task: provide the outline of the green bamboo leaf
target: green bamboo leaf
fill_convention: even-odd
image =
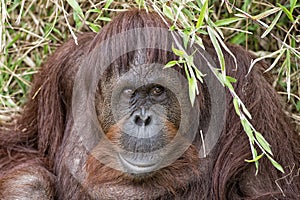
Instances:
[[[140,9],[144,4],[145,3],[144,0],[137,0],[135,1],[139,6]]]
[[[275,7],[269,10],[267,10],[264,12],[255,16],[253,16],[253,19],[258,20],[259,20],[266,17],[279,11],[281,8]]]
[[[243,18],[248,19],[250,15],[243,14],[237,13],[239,14],[234,14],[234,16],[241,18]],[[252,17],[252,16],[251,15],[251,17]]]
[[[226,76],[224,80],[224,78],[223,74],[218,71],[217,70],[215,74],[222,84],[224,84],[230,91],[234,91],[234,88],[231,83],[233,80],[230,78],[232,77],[228,78],[230,76]]]
[[[225,61],[224,56],[218,41],[215,35],[215,33],[212,28],[208,26],[207,28],[209,35],[210,38],[217,53],[217,58],[218,56],[219,63],[221,67],[222,72],[225,72]]]
[[[235,111],[239,117],[240,115],[240,113],[238,101],[237,97],[234,97],[233,99],[234,109],[235,107]]]
[[[299,113],[300,111],[300,100],[298,100],[298,102],[296,104],[296,108]]]
[[[208,5],[208,0],[206,0],[204,3],[204,5],[202,5],[199,17],[198,18],[196,25],[196,29],[198,29],[202,26],[206,13],[207,15]]]
[[[83,12],[81,8],[77,2],[76,0],[67,0],[68,4],[71,6],[74,11],[80,15],[80,17],[84,18],[84,16]]]
[[[278,3],[277,4],[287,16],[290,20],[292,22],[294,22],[294,19],[291,12],[285,7]]]
[[[239,44],[240,44],[244,42],[245,42],[245,33],[243,32],[241,32],[239,33],[232,38],[230,39],[230,43]]]
[[[250,113],[242,101],[241,103],[241,107],[244,114],[250,119],[252,119],[252,117]]]
[[[261,38],[264,38],[274,27],[277,23],[277,22],[279,19],[282,13],[282,11],[280,11],[276,16],[274,20],[273,20],[271,24],[267,29],[262,35]]]
[[[192,77],[188,79],[189,87],[189,95],[192,106],[194,105],[195,98],[196,98],[197,82],[195,77]]]
[[[185,62],[184,64],[184,68],[188,81],[189,89],[189,93],[190,101],[193,107],[196,96],[196,93],[195,93],[197,89],[196,79],[195,76],[190,75],[187,64]]]
[[[297,3],[297,0],[290,0],[290,13],[293,13],[293,11]]]
[[[252,154],[252,158],[256,161],[254,161],[255,163],[256,171],[255,175],[259,174],[258,173],[258,169],[259,165],[258,160],[255,160],[258,156],[256,149],[254,147],[254,143],[251,143],[250,141],[250,146]]]
[[[106,3],[104,7],[106,9],[108,9],[111,4],[113,1],[114,0],[109,0],[107,1],[106,2]]]
[[[18,42],[19,37],[20,39],[21,34],[17,34],[6,46],[6,49],[9,49],[12,45],[13,47],[13,45],[17,40]]]
[[[265,154],[259,154],[261,155],[255,156],[255,158],[250,160],[246,159],[244,160],[247,162],[252,163],[250,162],[255,162],[262,158],[264,155]]]
[[[224,36],[222,30],[217,26],[215,24],[210,18],[206,18],[206,21],[209,27],[210,27],[215,31],[215,35],[218,39],[219,37],[223,39],[224,39]],[[219,42],[223,41],[221,39],[220,38]]]
[[[285,173],[284,170],[281,165],[277,162],[270,156],[267,154],[266,155],[271,162],[274,167],[283,173]]]
[[[73,14],[73,18],[75,22],[76,26],[76,28],[77,28],[81,27],[82,23],[82,22],[78,14],[76,13],[78,12],[74,12]]]
[[[188,65],[189,66],[194,66],[194,61],[193,63],[194,58],[193,60],[193,55],[189,55],[191,56],[188,56],[185,58]]]
[[[194,13],[189,11],[188,9],[184,8],[182,9],[182,13],[186,14],[184,15],[188,17],[188,20],[192,21],[196,20],[195,19]]]
[[[107,17],[100,17],[96,19],[103,21],[107,21],[107,22],[111,21],[111,18]]]
[[[97,31],[98,33],[101,27],[99,25],[86,21],[88,22],[86,22],[89,27],[92,31],[97,33]]]
[[[187,6],[197,11],[201,11],[201,8],[200,10],[201,6],[198,7],[198,6],[191,1],[190,1],[185,4],[189,5]]]
[[[254,59],[256,60],[251,61],[250,67],[249,68],[248,73],[250,73],[250,72],[256,63],[260,61],[265,59],[266,58],[270,58],[276,56],[276,55],[281,53],[282,49],[280,49],[276,51],[261,57]]]
[[[244,130],[246,133],[251,142],[252,143],[253,143],[255,139],[253,133],[253,132],[250,125],[249,126],[249,122],[245,119],[241,119],[242,127],[243,125]]]
[[[187,30],[183,31],[182,39],[183,37],[184,48],[187,48],[190,37],[189,32],[190,31]]]
[[[174,53],[176,55],[180,57],[186,57],[186,53],[182,50],[176,49],[172,44],[172,50]]]
[[[235,22],[242,20],[241,18],[235,17],[231,17],[233,18],[229,18],[216,21],[215,24],[217,26],[223,26],[228,25]]]
[[[255,136],[258,142],[264,150],[268,153],[273,156],[273,154],[271,150],[270,145],[263,136],[262,134],[256,131],[255,132]]]
[[[163,7],[163,12],[165,15],[166,16],[170,19],[174,20],[174,16],[172,10],[168,5],[164,4]]]
[[[247,12],[251,5],[252,1],[253,0],[245,0],[243,5],[242,8],[243,11]]]
[[[280,53],[276,58],[269,68],[264,71],[267,72],[274,68],[278,62],[279,60],[282,56],[286,49],[281,49],[281,52]]]
[[[91,9],[86,12],[89,13],[99,13],[99,14],[103,11],[97,8],[94,9]]]
[[[194,70],[196,74],[196,78],[202,83],[203,83],[203,78],[201,78],[205,76],[205,75],[195,67],[194,66]]]
[[[226,76],[226,78],[229,82],[234,83],[238,82],[237,81],[235,78],[228,76]]]
[[[174,60],[170,61],[164,66],[164,68],[168,68],[172,67],[178,63],[178,61]]]

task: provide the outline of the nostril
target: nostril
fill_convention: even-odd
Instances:
[[[137,126],[142,126],[144,124],[142,119],[138,116],[135,116],[134,123],[135,121],[135,124],[139,125]]]
[[[151,118],[148,116],[146,119],[144,125],[145,123],[145,126],[149,125],[151,121]]]
[[[134,123],[138,125],[139,126],[144,126],[142,125],[146,126],[150,124],[151,120],[151,118],[149,116],[144,119],[143,119],[139,116],[135,116]]]

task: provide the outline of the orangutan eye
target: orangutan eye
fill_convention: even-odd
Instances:
[[[153,87],[151,91],[151,95],[157,96],[161,95],[164,91],[164,88],[161,86],[156,86],[154,87]]]

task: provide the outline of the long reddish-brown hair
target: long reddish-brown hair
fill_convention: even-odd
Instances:
[[[161,199],[175,198],[188,199],[246,199],[275,198],[300,199],[300,185],[299,171],[300,163],[300,139],[282,109],[281,101],[272,87],[263,71],[266,67],[265,63],[261,62],[257,64],[247,76],[249,64],[254,57],[248,52],[238,46],[228,45],[230,50],[236,55],[238,69],[235,69],[234,59],[225,51],[224,52],[228,74],[238,80],[234,86],[235,90],[253,116],[251,122],[256,129],[261,132],[270,144],[275,158],[283,167],[286,173],[284,174],[275,169],[269,160],[265,157],[259,160],[259,173],[255,176],[255,165],[244,161],[252,158],[248,137],[244,132],[232,103],[232,97],[227,91],[226,96],[226,121],[217,144],[208,157],[202,160],[192,157],[180,166],[183,167],[187,164],[193,165],[194,159],[197,164],[198,175],[196,180],[186,180],[183,174],[172,173],[172,167],[167,169],[166,174],[170,170],[170,176],[159,183],[152,178],[152,182],[162,187],[168,188],[170,194],[162,194]],[[48,60],[42,67],[39,73],[34,77],[33,86],[21,117],[17,121],[15,125],[1,128],[0,139],[0,189],[8,173],[13,177],[15,172],[10,173],[15,167],[25,163],[30,163],[29,167],[38,169],[42,166],[59,178],[55,181],[56,198],[89,199],[88,194],[75,183],[68,171],[60,166],[59,152],[66,137],[70,137],[72,124],[71,109],[71,100],[75,74],[88,53],[97,48],[99,43],[109,37],[125,30],[141,27],[168,27],[161,17],[155,13],[136,10],[121,13],[97,34],[87,33],[78,37],[78,46],[71,40],[62,45]],[[148,48],[147,53],[147,62],[158,61],[165,64],[169,61],[177,57],[171,53]],[[129,53],[117,60],[119,74],[129,66],[133,54]],[[208,40],[204,40],[206,51],[213,59],[218,64],[218,59],[213,47]],[[172,180],[179,182],[183,186],[178,191],[169,185]],[[107,169],[106,176],[119,176],[118,172]],[[162,42],[156,38],[147,38],[154,42]],[[119,42],[125,46],[127,42],[125,38]],[[144,189],[139,184],[136,189]],[[173,170],[176,172],[178,166],[174,166]],[[90,168],[91,172],[99,170]],[[95,183],[100,184],[96,180],[92,179]],[[115,70],[108,73],[116,73]],[[206,96],[204,92],[201,98]],[[121,179],[116,182],[125,181]],[[98,52],[101,54],[101,48]],[[154,184],[153,188],[157,188]]]

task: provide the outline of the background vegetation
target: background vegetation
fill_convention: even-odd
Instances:
[[[258,60],[263,59],[271,65],[268,71],[274,78],[273,85],[286,103],[286,112],[297,125],[300,134],[300,25],[300,4],[297,0],[283,1],[279,0],[265,1],[253,1],[249,0],[241,1],[216,1],[200,0],[148,1],[144,0],[124,1],[69,0],[65,1],[61,0],[0,0],[1,5],[0,16],[0,124],[12,122],[15,116],[19,114],[26,99],[26,95],[30,89],[32,76],[47,58],[62,43],[71,37],[76,38],[76,34],[88,31],[98,31],[119,12],[134,8],[144,8],[148,10],[153,10],[170,19],[174,24],[170,29],[180,31],[185,41],[201,43],[201,34],[208,34],[215,43],[216,50],[228,42],[241,45],[259,56]],[[241,121],[248,136],[254,138],[252,148],[254,144],[254,140],[258,139],[259,135],[247,120],[247,111],[232,90],[237,108],[237,112],[241,117]],[[232,80],[226,78],[226,66],[222,66],[222,57],[220,53],[219,58],[222,69],[220,79],[229,90]],[[195,80],[202,77],[190,75],[190,92],[191,96],[195,95]],[[178,52],[186,62],[187,67],[193,67],[193,63],[189,63],[189,57],[182,52]],[[254,160],[259,157],[256,151],[252,151]],[[262,149],[268,155],[268,147]],[[255,141],[263,146],[264,141]]]

